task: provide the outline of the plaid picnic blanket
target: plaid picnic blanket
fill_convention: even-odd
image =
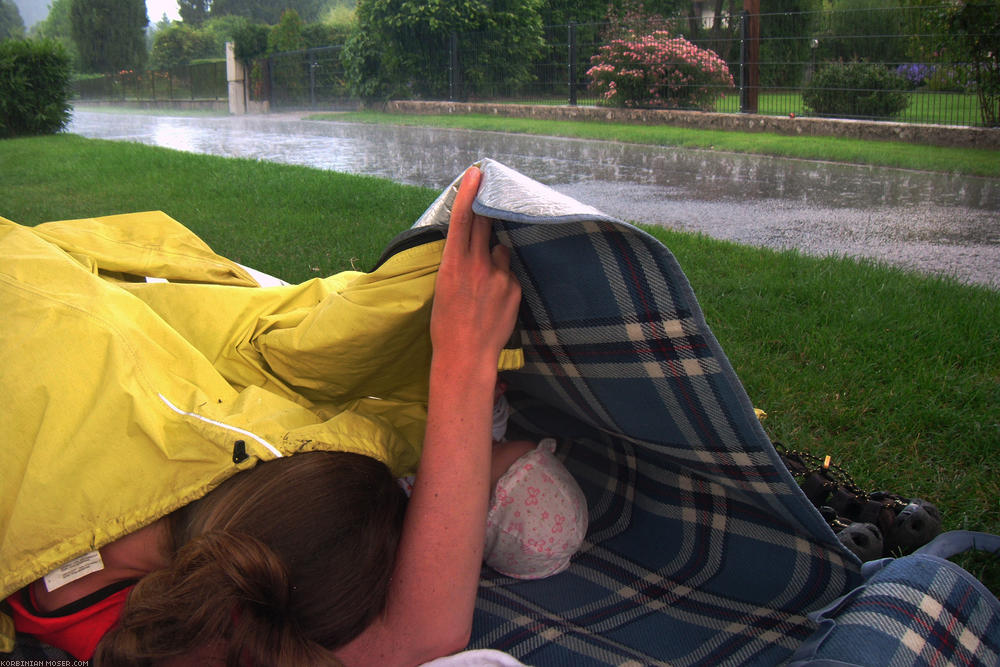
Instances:
[[[972,574],[945,559],[973,548],[1000,554],[1000,536],[965,531],[953,531],[942,535],[910,556],[898,559],[887,558],[865,564],[866,582],[813,616],[820,624],[819,630],[795,652],[788,667],[804,667],[821,664],[825,660],[836,660],[841,664],[900,665],[1000,665],[1000,602]]]
[[[515,580],[484,569],[473,630],[473,647],[500,649],[531,665],[772,665],[794,660],[796,666],[827,660],[867,665],[997,664],[1000,653],[1000,603],[968,573],[931,553],[878,562],[874,575],[845,549],[798,487],[765,434],[734,371],[709,328],[685,276],[669,251],[645,232],[559,194],[495,162],[483,160],[484,180],[474,210],[495,219],[497,239],[512,248],[512,264],[524,291],[519,334],[526,364],[520,371],[506,374],[516,436],[559,438],[559,454],[586,493],[591,525],[585,544],[566,572],[538,581]],[[14,651],[3,658],[41,663],[68,660],[66,653],[21,636]],[[419,243],[428,226],[447,222],[456,180],[417,222],[408,243]],[[1000,538],[990,538],[991,550],[1000,550]]]
[[[477,603],[473,646],[500,649],[531,665],[776,664],[785,661],[818,627],[808,615],[861,584],[861,563],[844,548],[785,468],[762,428],[749,399],[706,321],[688,282],[672,254],[650,234],[557,193],[494,161],[482,160],[483,183],[473,210],[494,219],[498,241],[512,248],[512,267],[524,290],[519,329],[526,362],[524,369],[505,375],[519,435],[555,436],[561,440],[560,455],[587,495],[590,514],[589,536],[568,571],[549,579],[523,582],[485,570]],[[416,223],[417,228],[446,221],[457,180]]]

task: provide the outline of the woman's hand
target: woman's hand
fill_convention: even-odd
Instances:
[[[448,235],[437,279],[430,328],[434,354],[447,356],[450,362],[464,368],[469,364],[490,363],[495,367],[500,351],[509,338],[515,323],[520,297],[520,286],[510,270],[509,248],[499,245],[490,250],[491,225],[487,219],[472,212],[472,205],[483,175],[477,167],[470,167],[464,175],[453,205]]]

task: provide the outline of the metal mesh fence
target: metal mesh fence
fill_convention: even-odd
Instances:
[[[78,78],[73,85],[75,97],[82,100],[137,101],[184,101],[225,100],[228,94],[225,62],[208,62],[174,67],[166,71],[136,71],[128,70],[91,78]]]
[[[331,46],[276,54],[266,60],[262,67],[260,63],[251,70],[251,99],[259,101],[268,99],[273,107],[286,108],[330,108],[352,103],[342,61],[343,46]],[[264,91],[270,91],[269,96],[264,96]]]
[[[986,54],[986,64],[959,61],[939,47],[950,37],[942,32],[940,16],[950,5],[747,14],[722,12],[668,19],[657,18],[641,25],[594,23],[545,26],[536,44],[526,45],[500,33],[455,33],[439,44],[419,43],[415,56],[422,66],[393,89],[419,99],[535,104],[618,105],[722,112],[848,118],[975,126],[997,125],[1000,114],[1000,47]],[[247,94],[250,100],[269,102],[272,108],[334,108],[357,106],[344,62],[344,45],[271,55],[248,68]],[[210,72],[201,65],[166,72],[124,73],[78,84],[79,96],[118,99],[216,99],[226,95],[225,68],[221,62]],[[607,49],[614,45],[623,54],[658,31],[670,53],[641,66],[647,70],[662,65],[666,72],[657,80],[640,77],[631,96],[608,94],[609,81],[615,81],[619,93],[625,84],[592,68],[608,61]],[[725,62],[726,77],[708,78],[681,63],[688,47],[702,53]],[[982,40],[1000,42],[996,25],[983,27]]]
[[[979,93],[991,84],[978,80],[974,63],[951,60],[936,47],[947,38],[930,15],[941,7],[874,7],[854,10],[749,15],[745,13],[669,19],[643,26],[618,26],[606,23],[547,26],[543,34],[544,46],[531,66],[532,78],[511,82],[501,67],[471,85],[463,75],[470,60],[475,60],[489,39],[481,33],[456,35],[458,80],[449,99],[472,101],[505,101],[515,103],[589,105],[609,104],[590,72],[602,47],[621,39],[632,44],[659,30],[719,56],[726,64],[734,85],[694,82],[680,86],[715,88],[714,102],[710,107],[682,102],[692,97],[675,93],[673,101],[654,102],[653,93],[626,106],[673,108],[735,113],[831,117],[976,126],[996,124],[1000,99],[980,100]],[[992,54],[994,79],[997,75],[996,54]],[[490,60],[502,62],[502,54],[495,54]],[[980,68],[978,76],[990,74]]]

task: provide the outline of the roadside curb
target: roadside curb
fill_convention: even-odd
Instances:
[[[788,136],[825,136],[880,141],[894,141],[935,146],[1000,150],[1000,128],[983,128],[927,124],[774,116],[751,114],[731,114],[691,111],[608,108],[602,107],[415,101],[386,102],[384,111],[392,113],[425,114],[477,114],[545,120],[573,120],[651,125],[666,125],[696,129],[775,133]]]

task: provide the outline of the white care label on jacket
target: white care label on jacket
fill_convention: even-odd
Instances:
[[[53,591],[87,575],[104,569],[104,565],[99,551],[92,551],[68,562],[43,577],[44,583],[47,591]]]

